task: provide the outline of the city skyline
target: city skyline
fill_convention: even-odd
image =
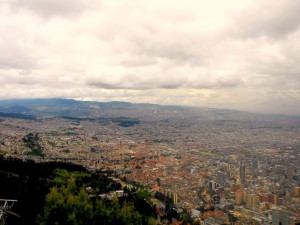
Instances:
[[[300,114],[300,69],[299,64],[300,2],[290,0],[283,2],[245,0],[241,1],[231,0],[224,3],[217,1],[150,1],[123,1],[69,0],[62,2],[57,0],[49,1],[30,0],[25,2],[17,0],[0,2],[0,27],[1,31],[0,46],[1,53],[0,62],[0,80],[1,84],[0,99],[33,98],[71,98],[81,100],[110,101],[125,101],[137,103],[155,103],[165,105],[183,105],[201,107],[224,108],[266,113]]]

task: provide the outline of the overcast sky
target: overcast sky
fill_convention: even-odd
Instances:
[[[53,97],[73,98],[83,100],[111,101],[116,100],[123,101],[238,109],[258,112],[300,114],[300,0],[225,0],[183,0],[105,0],[0,0],[0,99],[14,98]]]

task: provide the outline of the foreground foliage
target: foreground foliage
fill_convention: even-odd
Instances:
[[[101,199],[98,195],[113,191],[120,190],[121,186],[108,177],[112,177],[112,171],[98,172],[91,173],[81,166],[70,163],[56,162],[49,162],[37,163],[31,160],[23,160],[15,158],[0,156],[0,199],[15,199],[19,201],[12,207],[12,211],[21,217],[9,215],[4,223],[7,225],[24,225],[47,224],[51,225],[68,224],[136,224],[155,224],[155,213],[152,207],[144,199],[148,198],[143,191],[131,190],[124,191],[128,194],[121,198],[114,198],[111,200]],[[94,192],[89,195],[87,194],[86,187],[92,187]]]
[[[149,224],[149,221],[153,222],[153,218],[149,217],[145,218],[139,212],[135,210],[134,203],[125,201],[120,202],[117,196],[115,196],[110,200],[106,199],[102,199],[96,195],[89,196],[86,190],[86,184],[81,181],[91,176],[89,174],[81,173],[69,173],[64,170],[56,170],[56,176],[53,182],[56,186],[52,187],[46,197],[44,211],[44,213],[38,217],[38,223],[41,225],[82,225],[87,224],[91,225],[102,224]]]

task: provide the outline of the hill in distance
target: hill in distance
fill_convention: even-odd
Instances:
[[[216,120],[269,120],[286,118],[285,116],[265,115],[241,111],[225,109],[201,108],[181,106],[166,106],[155,104],[135,103],[116,101],[108,102],[86,101],[81,101],[70,99],[52,98],[54,99],[22,99],[0,100],[0,110],[2,117],[9,117],[25,119],[32,119],[35,117],[64,117],[87,118],[115,118],[119,117],[136,118],[144,120],[180,119]]]

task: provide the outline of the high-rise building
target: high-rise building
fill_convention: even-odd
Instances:
[[[169,189],[165,189],[164,191],[164,195],[169,198],[172,199],[172,191]]]
[[[174,204],[178,204],[178,195],[176,191],[174,193],[173,191],[169,189],[165,189],[164,192],[165,197],[168,197],[173,203]]]
[[[178,204],[178,196],[176,191],[174,194],[173,192],[173,204]]]
[[[248,194],[248,190],[245,188],[243,188],[243,203],[246,203]]]
[[[201,176],[198,181],[198,185],[202,187],[203,186],[205,185],[205,178],[204,180]]]
[[[243,202],[243,191],[244,190],[240,189],[235,193],[235,204],[237,205],[241,205]]]
[[[246,165],[242,164],[240,166],[240,179],[241,183],[245,183],[246,181],[246,171],[245,166]]]
[[[213,181],[209,181],[209,189],[211,190],[215,190],[216,188],[216,182],[212,180]]]
[[[299,197],[300,195],[300,187],[295,187],[294,190],[294,197]]]
[[[260,161],[258,159],[254,159],[256,160],[253,160],[253,168],[255,169],[259,169],[260,167]]]
[[[240,187],[238,184],[234,183],[231,185],[231,190],[232,192],[236,192]]]
[[[278,199],[279,201],[278,195],[274,194],[273,195],[272,197],[273,201],[272,203],[278,205]]]
[[[292,180],[294,175],[294,170],[293,166],[287,166],[286,168],[285,175],[286,173],[286,177],[288,180]]]
[[[216,182],[219,184],[223,185],[225,182],[225,177],[226,177],[225,173],[224,173],[221,171],[217,171]]]
[[[251,209],[255,208],[258,202],[257,197],[255,194],[250,194],[248,195],[247,196],[246,207],[250,209]]]

